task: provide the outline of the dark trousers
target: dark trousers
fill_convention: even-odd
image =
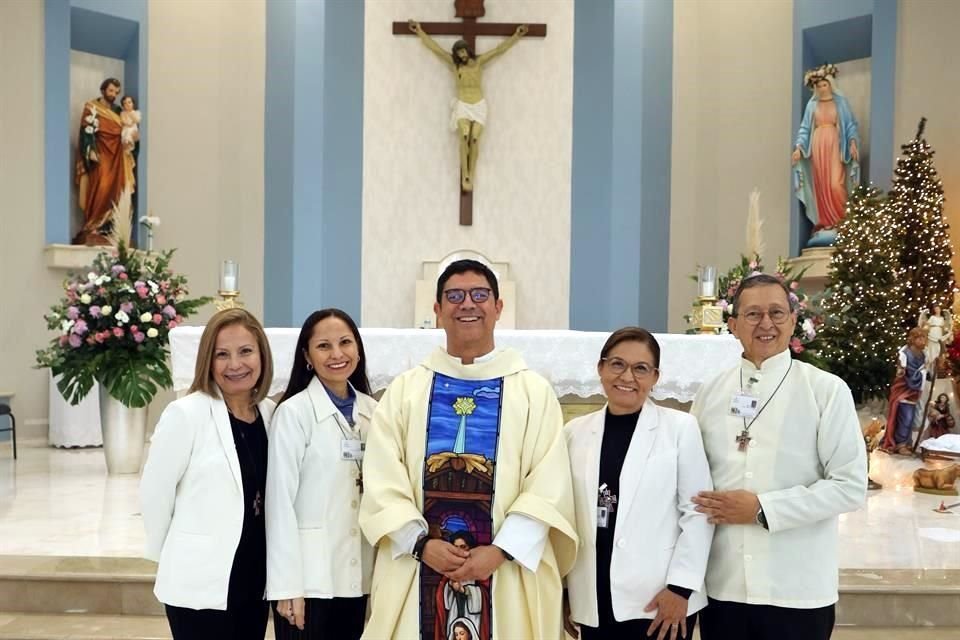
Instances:
[[[301,631],[276,612],[275,603],[272,603],[275,635],[277,640],[359,640],[363,630],[367,605],[367,596],[357,598],[305,599],[305,628]]]
[[[264,640],[266,629],[269,603],[262,601],[255,601],[245,605],[231,603],[225,611],[208,609],[196,610],[165,605],[168,622],[174,640],[208,640],[220,638],[235,640]]]
[[[636,619],[621,621],[610,619],[600,621],[600,627],[591,627],[584,625],[580,625],[580,636],[582,640],[643,639],[647,638],[647,632],[653,620],[647,619]],[[686,624],[687,635],[681,635],[678,627],[676,640],[692,640],[697,619],[697,613],[687,617]],[[661,630],[659,626],[652,638],[657,638]],[[668,627],[666,638],[670,639],[670,631]]]
[[[719,601],[711,598],[707,607],[700,612],[700,634],[702,640],[830,640],[835,622],[835,605],[813,609],[800,609]]]

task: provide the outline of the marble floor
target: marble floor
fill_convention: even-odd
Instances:
[[[138,476],[107,476],[101,449],[68,450],[23,446],[16,464],[8,455],[0,455],[0,553],[7,555],[32,555],[138,557],[143,549],[143,531],[138,508]],[[842,516],[840,526],[840,567],[851,569],[960,569],[960,506],[943,515],[933,511],[942,502],[960,502],[960,498],[913,493],[911,473],[923,464],[918,460],[873,454],[871,476],[885,486],[881,491],[872,491],[864,509]]]

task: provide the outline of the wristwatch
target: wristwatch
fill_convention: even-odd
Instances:
[[[423,550],[426,544],[430,539],[426,534],[420,536],[415,544],[411,554],[414,559],[419,562],[422,562],[422,558]]]
[[[763,527],[764,529],[769,530],[768,523],[761,504],[756,514],[755,519],[755,523]]]

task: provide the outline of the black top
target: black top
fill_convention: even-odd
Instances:
[[[229,581],[228,604],[258,602],[262,600],[266,581],[266,549],[264,503],[267,463],[267,439],[262,416],[258,413],[253,423],[245,422],[230,414],[230,424],[241,470],[244,498],[244,516],[241,537],[236,551]]]
[[[597,527],[596,547],[597,561],[597,586],[599,617],[601,625],[615,623],[613,615],[611,595],[610,570],[615,539],[614,535],[617,517],[620,507],[620,478],[624,462],[640,415],[640,411],[629,414],[621,415],[610,414],[609,408],[606,413],[600,454],[598,487],[605,485],[612,495],[616,495],[618,501],[608,519],[608,528]],[[689,589],[667,585],[671,591],[686,598],[693,592]]]

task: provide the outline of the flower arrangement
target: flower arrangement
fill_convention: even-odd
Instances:
[[[791,352],[799,359],[811,361],[815,360],[814,350],[816,339],[823,321],[816,302],[803,292],[799,283],[804,271],[794,274],[791,268],[782,258],[778,258],[776,271],[774,275],[786,285],[790,291],[790,300],[798,309],[798,319],[789,344]],[[740,283],[744,278],[765,272],[761,257],[756,253],[752,257],[741,255],[741,261],[718,278],[718,291],[719,295],[716,305],[722,308],[725,321],[733,314],[731,301]],[[698,328],[689,328],[686,333],[698,333]],[[684,317],[688,323],[692,322],[692,314]],[[698,306],[702,303],[698,298],[692,305]],[[696,274],[691,277],[696,282]],[[725,326],[720,332],[726,331]]]
[[[946,358],[948,362],[948,366],[951,377],[956,381],[960,382],[960,330],[954,333],[953,340],[946,345]]]
[[[133,252],[122,242],[110,251],[98,254],[88,272],[70,275],[64,282],[65,295],[46,316],[48,328],[59,332],[47,348],[37,351],[37,367],[51,369],[62,395],[72,404],[78,404],[98,381],[116,401],[133,408],[147,406],[159,390],[173,385],[167,358],[170,331],[212,298],[187,299],[186,277],[172,273],[169,266],[173,251],[143,255]]]

